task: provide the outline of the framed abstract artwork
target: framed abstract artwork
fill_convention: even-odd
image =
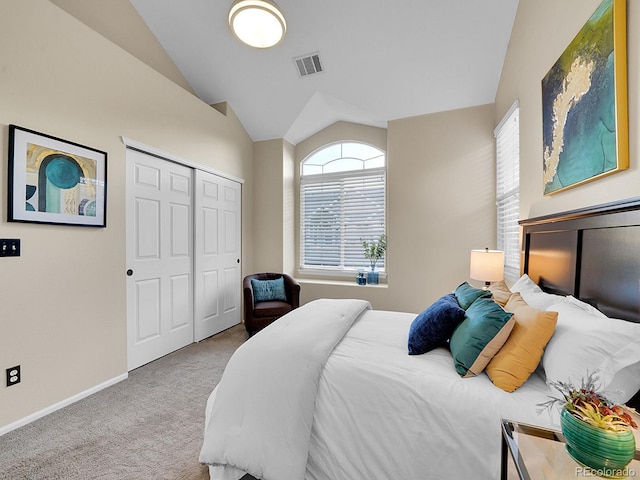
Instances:
[[[107,153],[102,151],[14,125],[9,125],[8,197],[8,221],[87,226],[106,227],[106,173]]]
[[[543,172],[544,194],[550,195],[629,168],[626,44],[626,0],[604,0],[542,80],[543,148]]]

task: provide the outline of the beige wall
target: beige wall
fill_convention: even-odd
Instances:
[[[294,237],[295,193],[295,184],[294,165],[295,147],[283,139],[254,142],[254,174],[256,179],[254,195],[254,209],[256,213],[253,224],[253,232],[255,236],[254,249],[254,262],[255,272],[281,272],[295,276]]]
[[[387,216],[388,234],[388,285],[361,287],[351,280],[344,282],[302,280],[302,303],[323,297],[336,298],[366,298],[378,309],[419,312],[440,296],[451,291],[461,282],[468,279],[469,268],[468,259],[471,248],[495,247],[495,166],[493,128],[494,105],[478,107],[391,121],[387,130],[339,122],[296,146],[297,163],[323,144],[341,140],[359,140],[371,143],[387,151],[388,165],[387,184],[388,206]]]
[[[0,384],[0,428],[121,375],[126,372],[125,215],[125,151],[121,135],[244,180],[243,193],[243,271],[253,271],[251,223],[254,185],[252,167],[253,143],[231,111],[225,117],[48,1],[32,0],[0,3],[0,138],[3,161],[0,176],[1,237],[22,240],[22,256],[0,260],[0,371],[19,363],[22,367],[22,383],[8,388]],[[6,204],[8,124],[18,125],[108,152],[108,185],[107,228],[88,228],[7,222]]]
[[[284,169],[283,148],[284,140],[279,139],[254,142],[254,172],[256,180],[254,194],[254,209],[256,213],[254,217],[253,229],[256,241],[254,242],[255,254],[254,264],[255,272],[283,272],[284,238],[283,232],[284,218],[284,191],[283,187]]]
[[[440,296],[451,291],[462,282],[469,279],[469,258],[471,248],[496,248],[495,173],[495,152],[492,120],[495,108],[493,104],[389,122],[389,147],[389,247],[390,251],[389,268],[391,297],[383,308],[419,312]]]
[[[630,152],[630,168],[602,179],[546,197],[543,195],[542,174],[542,135],[541,80],[601,2],[601,0],[520,0],[517,14],[496,99],[496,115],[494,120],[496,124],[516,99],[520,101],[520,184],[521,218],[533,217],[636,196],[640,195],[640,169],[638,163],[640,144],[638,125],[640,110],[639,86],[640,82],[640,1],[627,1],[628,92]]]
[[[282,226],[283,244],[283,260],[282,271],[291,275],[295,276],[295,218],[296,213],[295,208],[297,195],[296,194],[295,175],[296,171],[295,164],[295,147],[287,141],[283,141],[283,222]]]
[[[50,1],[74,16],[95,31],[103,35],[131,54],[188,91],[194,93],[191,87],[145,23],[129,0],[110,0],[100,2],[100,8],[96,8],[96,3],[85,0],[50,0]]]

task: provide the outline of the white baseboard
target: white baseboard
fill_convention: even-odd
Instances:
[[[0,427],[0,436],[30,423],[49,414],[84,398],[128,378],[128,373],[125,373],[93,387],[39,411],[10,424]]]

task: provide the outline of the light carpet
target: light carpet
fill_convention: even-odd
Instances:
[[[203,439],[205,402],[219,380],[230,356],[246,339],[246,332],[241,324],[208,339],[193,344],[130,372],[128,379],[0,437],[0,480],[73,480],[77,479],[124,480],[131,479],[204,480],[209,478],[207,468],[199,463],[198,458]]]

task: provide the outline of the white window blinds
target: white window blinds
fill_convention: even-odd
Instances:
[[[519,106],[517,101],[510,109],[497,127],[494,132],[496,139],[497,169],[496,187],[497,201],[497,249],[505,251],[505,278],[514,281],[520,276],[520,269],[519,208]]]
[[[356,172],[301,177],[301,201],[302,267],[331,267],[335,269],[351,269],[368,267],[369,263],[363,256],[362,240],[377,240],[385,231],[385,176],[384,167]],[[384,258],[377,263],[378,270],[384,271]]]

